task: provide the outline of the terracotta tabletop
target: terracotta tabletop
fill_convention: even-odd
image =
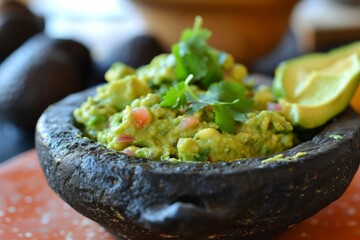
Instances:
[[[102,227],[96,223],[79,214],[59,198],[48,186],[45,178],[39,164],[35,150],[31,150],[8,160],[0,165],[0,240],[21,239],[54,239],[75,240],[79,239],[114,240],[115,238]],[[321,240],[351,240],[360,239],[360,172],[358,172],[350,186],[342,197],[312,217],[291,228],[275,239],[277,240],[302,240],[306,239]]]

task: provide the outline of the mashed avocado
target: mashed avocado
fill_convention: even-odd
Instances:
[[[175,78],[169,79],[174,75],[175,65],[168,64],[170,55],[161,55],[148,65],[136,71],[127,66],[116,64],[106,74],[108,83],[98,87],[96,96],[88,98],[73,114],[77,123],[83,126],[85,132],[88,136],[109,148],[127,153],[132,156],[141,157],[157,160],[180,161],[229,161],[238,159],[271,154],[285,150],[293,146],[293,140],[292,125],[280,114],[265,109],[267,102],[273,99],[271,89],[263,86],[246,93],[254,99],[254,109],[246,113],[244,121],[236,123],[236,131],[232,134],[222,131],[215,121],[215,117],[210,105],[190,115],[181,108],[175,109],[161,106],[162,97],[161,93],[170,87]],[[234,78],[230,73],[225,81],[233,81],[241,83],[244,76]],[[231,71],[237,64],[233,63],[226,67]],[[204,91],[193,86],[195,92],[200,94]],[[156,76],[154,68],[161,74]],[[130,75],[117,74],[126,72]],[[233,58],[229,55],[229,59]]]
[[[204,162],[231,161],[245,158],[272,154],[283,151],[293,146],[294,137],[292,125],[281,115],[274,111],[267,110],[268,103],[274,101],[271,89],[265,86],[254,88],[243,81],[247,74],[246,68],[242,65],[234,62],[233,58],[230,54],[219,51],[206,45],[205,40],[210,35],[196,24],[192,30],[186,30],[178,44],[174,45],[172,53],[159,55],[153,59],[151,63],[138,69],[134,69],[121,63],[115,63],[104,76],[108,83],[98,87],[96,95],[87,99],[81,106],[74,111],[74,119],[87,136],[109,148],[125,153],[132,156],[162,161],[181,161]]]

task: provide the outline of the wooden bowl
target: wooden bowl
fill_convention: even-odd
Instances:
[[[334,119],[321,131],[304,142],[284,152],[284,156],[292,156],[300,152],[307,152],[305,156],[289,160],[270,162],[262,162],[266,157],[215,163],[170,163],[153,161],[131,157],[107,148],[87,138],[75,125],[72,113],[88,96],[95,93],[94,88],[70,96],[48,108],[38,121],[36,133],[36,146],[41,164],[50,186],[65,201],[80,213],[102,225],[121,239],[143,240],[160,239],[181,239],[185,240],[216,239],[224,240],[229,239],[269,239],[282,231],[314,214],[341,196],[349,184],[358,168],[360,159],[360,116],[348,109]]]
[[[212,31],[213,35],[209,41],[211,45],[217,48],[228,52],[234,55],[236,60],[246,65],[250,65],[258,58],[263,56],[275,48],[284,35],[288,27],[288,21],[293,7],[297,0],[198,0],[193,1],[189,0],[132,0],[143,15],[150,31],[158,40],[168,52],[170,51],[172,44],[178,41],[183,29],[188,27],[192,27],[196,15],[202,16],[204,20],[204,26]]]

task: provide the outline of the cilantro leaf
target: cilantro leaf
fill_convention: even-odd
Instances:
[[[213,83],[221,81],[223,78],[223,73],[221,68],[220,65],[218,54],[214,49],[210,48],[209,48],[207,52],[206,61],[206,73],[204,77],[201,81],[201,85],[203,88],[207,88]]]
[[[232,115],[231,111],[228,107],[228,106],[217,103],[214,103],[213,108],[215,115],[215,120],[218,125],[219,125],[220,129],[228,133],[233,133],[235,130],[235,120]]]
[[[241,84],[233,82],[222,82],[211,85],[206,93],[199,96],[195,94],[189,86],[189,84],[193,78],[193,75],[189,75],[187,79],[179,83],[170,89],[163,98],[163,100],[160,104],[164,107],[169,107],[173,108],[186,107],[186,112],[189,114],[193,114],[201,110],[207,106],[213,106],[213,110],[215,114],[215,120],[221,130],[225,132],[232,133],[235,131],[236,126],[236,122],[242,122],[246,121],[246,116],[244,113],[252,107],[253,101],[245,97],[246,90]]]
[[[247,119],[246,114],[241,112],[233,111],[235,110],[229,109],[231,110],[231,114],[235,121],[240,122],[245,122]]]
[[[203,162],[207,161],[211,152],[210,149],[207,148],[201,151],[196,155],[194,157],[194,161],[199,162]]]
[[[186,113],[190,115],[194,114],[202,109],[208,105],[209,105],[208,103],[204,102],[194,102],[190,104],[186,111]]]
[[[254,105],[254,101],[252,99],[248,98],[240,98],[239,101],[231,105],[231,107],[234,111],[239,112],[246,112],[250,110],[253,106]]]
[[[187,87],[185,83],[186,82],[180,82],[175,86],[171,88],[170,89],[163,97],[163,99],[161,103],[159,104],[163,107],[167,107],[176,108],[183,106],[185,106],[186,102],[186,97],[185,92]]]
[[[194,25],[192,29],[185,29],[180,39],[180,42],[172,46],[172,52],[175,57],[176,62],[175,73],[178,80],[183,81],[190,74],[194,75],[194,82],[198,82],[202,88],[208,88],[213,82],[218,82],[222,79],[223,75],[220,63],[221,58],[217,51],[207,45],[206,41],[211,36],[211,32],[206,29],[201,28],[202,22],[202,17],[196,17]]]
[[[163,98],[160,106],[174,108],[185,107],[188,114],[193,114],[201,110],[207,106],[212,106],[215,116],[215,120],[221,130],[232,134],[235,130],[237,121],[240,122],[246,121],[246,116],[244,113],[253,107],[253,101],[246,97],[247,90],[241,83],[226,81],[221,81],[223,78],[223,72],[221,66],[226,59],[226,54],[212,48],[207,45],[207,39],[211,36],[211,32],[201,27],[202,23],[202,19],[197,17],[192,29],[189,28],[184,30],[178,43],[172,46],[172,53],[176,59],[175,70],[176,77],[179,83],[168,91]],[[190,82],[199,86],[207,90],[205,94],[198,95],[189,87]]]
[[[210,86],[208,90],[208,95],[212,97],[212,100],[227,102],[231,102],[237,99],[243,98],[245,94],[246,90],[244,86],[239,83],[235,82],[226,81],[222,81],[222,82],[217,83]]]
[[[233,111],[241,112],[245,112],[251,109],[254,103],[252,99],[245,96],[246,92],[246,88],[242,85],[240,83],[234,82],[223,81],[218,83],[212,84],[209,88],[206,94],[199,97],[204,101],[209,102],[219,102],[226,103],[230,106]]]

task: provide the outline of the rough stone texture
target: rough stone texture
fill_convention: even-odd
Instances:
[[[284,156],[292,156],[298,152],[306,151],[308,155],[293,160],[265,164],[260,161],[265,158],[256,158],[236,161],[229,163],[184,163],[172,164],[133,158],[106,148],[84,137],[81,131],[73,124],[72,111],[89,95],[94,93],[94,88],[84,92],[72,95],[47,109],[38,122],[36,134],[36,145],[42,167],[52,189],[75,209],[84,215],[100,223],[121,239],[140,240],[145,239],[238,239],[267,239],[294,224],[314,214],[341,196],[349,184],[358,167],[360,159],[360,117],[349,109],[332,121],[312,139],[284,152]],[[343,135],[342,140],[335,140],[331,134]]]

